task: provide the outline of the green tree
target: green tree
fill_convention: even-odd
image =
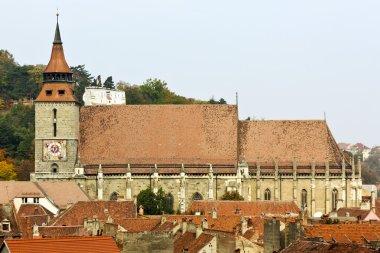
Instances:
[[[75,83],[75,95],[78,100],[82,105],[84,104],[83,99],[83,95],[85,91],[85,88],[91,86],[93,78],[89,72],[85,69],[85,65],[77,65],[79,66],[71,67],[71,69],[73,72],[73,79]]]
[[[138,208],[141,204],[144,208],[144,214],[151,215],[158,215],[163,213],[173,213],[173,210],[169,208],[167,204],[168,194],[165,193],[162,189],[163,188],[159,188],[156,194],[153,191],[150,187],[140,192],[137,196],[137,204]]]
[[[10,164],[5,161],[1,161],[0,164],[0,181],[11,180],[15,179],[16,177],[16,173],[13,164]]]
[[[103,84],[104,87],[110,89],[115,89],[115,86],[113,80],[112,81],[112,76],[111,76],[107,77],[107,78]]]
[[[224,195],[221,198],[221,200],[228,200],[241,201],[245,199],[240,195],[238,191],[232,191],[230,192],[226,191]]]
[[[126,100],[126,104],[146,104],[146,102],[144,98],[144,96],[140,88],[140,86],[136,85],[132,85],[126,82],[125,82],[122,81],[117,84],[117,89],[120,91],[124,91],[125,93]]]

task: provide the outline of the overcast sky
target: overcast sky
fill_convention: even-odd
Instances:
[[[380,36],[379,32],[380,18],[380,0],[324,0],[312,1],[262,0],[258,1],[186,0],[56,1],[6,1],[0,0],[0,48],[9,50],[20,64],[48,64],[54,34],[56,9],[59,8],[61,33],[67,61],[72,66],[84,64],[93,75],[112,76],[116,82],[120,80],[138,84],[151,77],[166,80],[170,89],[181,95],[199,99],[224,98],[231,104],[235,104],[235,91],[239,94],[239,117],[244,120],[248,116],[267,119],[323,119],[326,111],[328,124],[337,142],[362,142],[368,146],[380,145]]]

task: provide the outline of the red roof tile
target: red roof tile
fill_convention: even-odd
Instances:
[[[195,233],[186,232],[176,240],[175,239],[174,246],[174,253],[182,253],[184,249],[187,249],[189,253],[196,253],[211,242],[211,241],[214,237],[211,235],[203,233],[197,238],[196,237]]]
[[[350,243],[332,243],[334,244],[329,243],[312,241],[297,241],[292,243],[289,247],[282,251],[282,253],[297,253],[301,252],[316,253],[342,253],[340,252],[349,253],[371,253],[376,251],[371,249],[364,246]]]
[[[2,247],[6,246],[10,252],[27,253],[43,252],[56,253],[76,252],[77,253],[120,253],[112,237],[79,237],[77,238],[71,238],[49,239],[21,239],[5,240]]]

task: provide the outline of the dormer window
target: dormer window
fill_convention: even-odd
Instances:
[[[51,96],[52,94],[52,90],[46,90],[46,96]]]
[[[2,224],[1,227],[2,231],[5,232],[10,232],[11,230],[10,226],[10,222],[6,219],[4,219],[1,224]]]
[[[58,94],[62,96],[63,95],[65,94],[65,90],[58,90]]]

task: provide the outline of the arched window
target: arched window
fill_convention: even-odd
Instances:
[[[174,198],[172,194],[170,192],[168,195],[167,193],[166,200],[166,206],[167,210],[173,210]]]
[[[302,210],[305,210],[307,206],[307,192],[304,188],[301,193],[301,206]]]
[[[55,163],[54,162],[51,166],[51,170],[53,173],[57,173],[59,168],[57,164]]]
[[[195,192],[192,197],[193,200],[203,200],[203,198],[201,194],[199,192]]]
[[[115,192],[113,192],[110,196],[110,200],[116,201],[118,198],[118,194]]]
[[[264,193],[264,200],[271,200],[271,191],[268,189],[266,189]]]
[[[337,210],[338,196],[338,190],[334,188],[332,192],[332,210],[335,211]]]

